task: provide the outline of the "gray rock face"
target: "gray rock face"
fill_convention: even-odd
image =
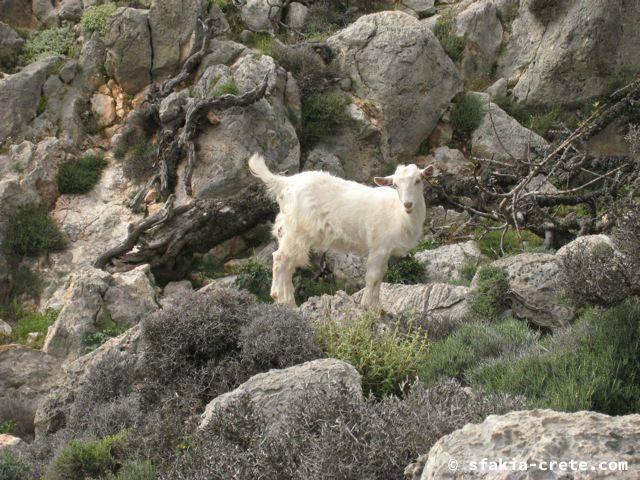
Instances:
[[[272,22],[276,22],[280,19],[282,0],[248,0],[240,7],[240,12],[243,20],[249,29],[255,31],[270,31],[272,27]]]
[[[319,297],[312,297],[300,306],[300,311],[303,317],[310,323],[319,322],[325,322],[331,320],[335,321],[339,325],[346,326],[354,319],[359,317],[366,313],[365,309],[349,295],[342,291],[338,291],[333,295],[323,295]]]
[[[460,271],[461,267],[469,264],[473,265],[477,265],[483,256],[474,240],[456,244],[442,246],[432,250],[427,250],[416,253],[415,258],[425,266],[424,283],[441,282],[445,283],[453,280],[461,280]]]
[[[508,89],[508,83],[506,79],[500,78],[494,82],[491,86],[486,89],[486,94],[487,92],[490,96],[493,101],[497,96],[506,96]]]
[[[154,279],[148,264],[137,267],[129,272],[115,273],[110,280],[109,287],[105,293],[104,298],[105,305],[110,313],[113,320],[119,327],[129,328],[138,323],[143,316],[158,309],[158,304],[156,300],[156,292],[154,286]]]
[[[531,158],[538,156],[535,152],[542,152],[550,146],[544,139],[534,132],[522,126],[494,103],[486,103],[483,108],[484,115],[479,126],[472,134],[472,152],[474,156],[502,161],[507,161],[513,158],[526,160],[528,151]]]
[[[470,424],[442,438],[431,449],[420,480],[473,479],[490,478],[531,480],[535,479],[596,478],[635,479],[640,475],[640,452],[637,447],[640,442],[640,414],[614,417],[592,412],[563,413],[550,410],[512,411],[504,415],[491,415],[481,424]],[[483,471],[479,463],[483,458],[496,462],[502,458],[504,462],[515,461],[517,466],[523,463],[538,465],[525,470],[491,470],[488,465]],[[565,469],[549,467],[551,461],[560,462],[586,462],[587,470],[582,471]],[[628,470],[598,470],[599,462],[627,462]],[[449,467],[456,464],[455,470]]]
[[[154,81],[163,80],[170,77],[177,72],[181,63],[185,61],[195,48],[199,48],[198,17],[204,14],[207,2],[202,0],[157,0],[152,3],[149,13],[149,26],[151,33],[153,56],[152,76]]]
[[[6,63],[16,56],[24,43],[24,40],[7,24],[0,21],[0,68],[2,68],[3,63]]]
[[[32,4],[31,0],[0,0],[0,4],[1,20],[14,27],[25,28],[30,28],[34,26],[35,18],[33,17]]]
[[[57,381],[59,370],[59,361],[44,352],[21,345],[0,345],[0,404],[7,406],[14,404],[20,405],[21,409],[33,418],[39,405],[44,401],[48,392]],[[21,428],[29,429],[31,425],[20,425]]]
[[[28,65],[19,72],[0,79],[0,103],[3,107],[0,111],[0,143],[11,137],[21,136],[28,132],[28,126],[36,116],[44,84],[53,68],[60,61],[60,57],[51,57]]]
[[[148,10],[121,7],[115,11],[109,20],[108,31],[105,38],[105,44],[107,51],[105,67],[110,76],[114,77],[120,86],[128,93],[136,93],[151,82],[151,71],[154,54],[152,50],[151,35],[149,27],[149,14]]]
[[[586,1],[570,0],[559,2],[541,2],[537,0],[526,0],[520,8],[518,17],[513,24],[513,36],[507,47],[506,55],[500,59],[498,73],[517,82],[513,93],[518,100],[531,104],[565,105],[584,102],[592,98],[606,93],[612,79],[627,67],[640,65],[640,51],[637,47],[640,41],[640,32],[636,27],[640,22],[640,11],[635,0],[590,0]]]
[[[245,45],[230,40],[213,38],[209,43],[209,47],[210,53],[206,54],[203,58],[194,77],[194,81],[198,82],[206,70],[210,67],[216,65],[231,65],[242,55],[252,53]]]
[[[262,415],[270,424],[270,428],[274,430],[281,424],[287,421],[287,417],[290,407],[302,399],[304,395],[313,392],[320,396],[331,390],[346,388],[355,397],[362,398],[361,377],[354,367],[344,362],[334,359],[321,359],[308,362],[281,370],[274,370],[254,376],[236,389],[218,397],[208,404],[202,416],[199,429],[207,428],[215,412],[224,411],[224,407],[237,400],[244,395],[248,395],[258,413]]]
[[[524,253],[517,255],[500,259],[492,263],[492,265],[504,269],[507,273],[511,295],[511,305],[513,312],[517,317],[526,319],[532,323],[546,328],[555,329],[566,325],[575,317],[575,310],[561,300],[562,280],[561,272],[554,255],[541,253]]]
[[[381,113],[380,123],[382,134],[381,148],[386,160],[393,159],[402,162],[414,155],[422,141],[431,133],[453,96],[462,89],[462,82],[454,66],[431,31],[415,18],[405,13],[388,11],[361,17],[355,22],[328,39],[327,43],[336,56],[334,60],[340,70],[350,79],[353,92],[356,96],[370,100]]]
[[[435,0],[403,0],[402,3],[403,6],[409,9],[417,14],[419,18],[427,17],[436,13]]]
[[[294,127],[288,119],[284,100],[287,77],[286,72],[278,68],[271,57],[255,54],[242,57],[230,67],[217,65],[209,68],[196,87],[196,91],[205,96],[214,95],[218,87],[232,77],[241,93],[254,89],[268,76],[270,96],[246,108],[232,108],[221,113],[219,124],[204,127],[197,139],[197,159],[192,181],[193,195],[202,198],[217,198],[235,194],[242,188],[255,181],[246,168],[246,160],[254,152],[264,152],[267,163],[272,171],[298,172],[300,149]],[[185,199],[184,183],[179,180],[178,199]],[[183,175],[184,164],[179,170],[179,178]]]
[[[463,174],[471,173],[473,168],[472,164],[467,160],[462,152],[456,149],[453,149],[443,146],[436,149],[433,153],[433,160],[428,162],[433,164],[435,168],[436,174],[440,173]]]
[[[483,0],[471,4],[455,18],[456,35],[466,38],[466,45],[460,63],[461,73],[465,80],[470,81],[487,78],[490,74],[502,41],[503,28],[497,17],[496,7],[491,0]]]
[[[289,4],[287,17],[286,19],[286,23],[289,27],[295,31],[300,31],[304,28],[309,11],[309,8],[301,3],[293,2]]]
[[[12,332],[12,328],[8,323],[3,320],[0,319],[0,338],[6,337],[6,338],[10,337]]]
[[[184,109],[187,104],[189,98],[189,94],[188,90],[183,90],[178,92],[174,92],[167,96],[160,104],[159,115],[160,119],[164,124],[184,117]]]

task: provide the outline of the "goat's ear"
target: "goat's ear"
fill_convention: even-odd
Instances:
[[[425,178],[433,175],[434,169],[433,165],[428,165],[428,166],[424,168],[421,172],[422,177],[424,177]]]
[[[379,186],[391,186],[393,183],[393,176],[388,176],[386,177],[374,177],[374,182]]]

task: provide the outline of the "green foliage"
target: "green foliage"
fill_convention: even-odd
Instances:
[[[474,95],[464,92],[462,92],[454,98],[450,117],[454,132],[457,138],[465,141],[470,139],[471,135],[478,127],[482,121],[483,113],[483,106],[481,101]]]
[[[640,303],[637,298],[632,298],[620,305],[609,309],[590,309],[574,325],[563,332],[558,333],[539,349],[531,349],[522,355],[509,356],[484,364],[471,372],[470,379],[473,387],[489,391],[522,394],[528,398],[530,406],[568,411],[592,410],[612,415],[622,415],[640,412]]]
[[[266,33],[262,33],[252,32],[247,42],[247,46],[258,50],[265,55],[273,56],[274,50],[276,43],[275,38],[271,35]]]
[[[33,204],[29,204],[18,207],[8,215],[7,228],[5,232],[4,243],[8,253],[19,256],[37,256],[63,249],[65,245],[64,237],[58,226],[43,207]]]
[[[237,84],[237,82],[233,79],[229,79],[229,80],[216,88],[214,95],[217,96],[221,96],[226,94],[237,95],[241,92]]]
[[[156,146],[146,141],[141,141],[132,147],[131,151],[125,162],[123,169],[124,175],[128,178],[136,182],[140,182],[147,178],[153,172],[156,159]]]
[[[104,324],[102,328],[97,332],[85,336],[84,341],[87,351],[91,351],[97,348],[110,339],[119,335],[125,331],[113,321],[110,315],[107,315],[103,322]]]
[[[410,328],[407,333],[401,332],[398,325],[377,335],[373,330],[375,319],[371,316],[365,315],[349,325],[342,326],[333,321],[318,324],[316,328],[319,342],[328,357],[340,359],[353,365],[362,374],[362,385],[364,393],[373,393],[378,399],[390,394],[402,394],[404,383],[413,381],[425,360],[428,342],[425,334],[418,328]]]
[[[62,55],[75,56],[75,38],[73,32],[67,27],[37,31],[29,37],[24,46],[24,54],[27,62],[31,62],[45,58],[58,55]]]
[[[23,462],[13,453],[9,451],[0,451],[0,479],[5,480],[24,480],[27,476],[29,472],[27,465]]]
[[[46,96],[42,95],[40,98],[36,111],[37,115],[43,114],[46,109],[48,102],[48,100]]]
[[[335,90],[314,94],[308,97],[303,98],[302,107],[302,128],[300,138],[303,145],[309,147],[327,138],[337,135],[342,127],[349,122],[350,118],[345,108],[351,103],[350,97],[340,91]]]
[[[19,267],[14,270],[11,281],[11,296],[15,298],[19,298],[24,295],[35,299],[41,292],[43,285],[42,279],[38,273],[26,267]]]
[[[84,11],[80,24],[87,29],[97,31],[103,38],[106,34],[109,19],[118,7],[113,3],[107,3],[100,5],[95,5]]]
[[[468,298],[468,313],[471,318],[490,321],[498,319],[507,306],[509,284],[506,272],[502,269],[494,266],[488,265],[479,268],[477,274],[477,283],[476,287],[470,294]]]
[[[432,250],[438,247],[432,236],[428,235],[430,236],[425,236],[425,238],[419,242],[413,250],[414,253],[427,250]]]
[[[152,464],[148,461],[134,461],[123,464],[116,475],[111,475],[106,479],[111,480],[153,480],[156,478],[155,474],[155,470]]]
[[[425,362],[420,371],[419,378],[427,387],[433,385],[442,378],[455,378],[459,380],[464,380],[466,372],[477,365],[482,360],[507,354],[513,354],[521,349],[535,344],[538,336],[530,330],[525,322],[512,319],[508,319],[493,325],[482,322],[475,322],[461,326],[457,331],[445,338],[430,345]]]
[[[478,269],[478,265],[474,262],[468,261],[461,266],[458,271],[460,279],[451,283],[457,284],[458,285],[469,286]]]
[[[493,258],[498,258],[502,256],[503,249],[505,255],[511,255],[534,250],[544,246],[543,240],[532,232],[525,230],[520,231],[520,236],[514,230],[508,230],[503,237],[501,230],[492,230],[483,235],[478,241],[479,248],[483,254]],[[502,250],[500,246],[502,237]]]
[[[435,36],[437,37],[446,53],[454,62],[460,60],[464,51],[466,44],[466,38],[456,36],[454,32],[454,18],[450,15],[443,15],[437,22],[434,31]]]
[[[248,290],[257,296],[260,301],[268,303],[272,302],[270,294],[272,276],[268,267],[256,260],[252,260],[240,266],[235,272],[237,276],[234,284],[239,288]]]
[[[127,441],[127,431],[114,435],[97,440],[84,441],[73,440],[67,444],[63,450],[56,456],[51,469],[46,480],[83,480],[87,478],[101,477],[110,473],[115,473],[119,465],[119,459],[123,456]]]
[[[103,170],[108,164],[102,155],[86,155],[77,159],[71,160],[64,163],[60,166],[57,177],[57,182],[60,193],[65,194],[81,194],[89,192],[96,185],[100,178]]]
[[[577,119],[576,115],[565,109],[557,106],[551,108],[543,107],[528,107],[522,104],[515,102],[509,97],[503,95],[499,95],[493,100],[497,105],[522,125],[530,129],[545,138],[549,137],[553,128],[563,126],[571,129],[577,127]]]
[[[40,337],[32,346],[35,348],[42,348],[48,329],[55,321],[59,313],[59,310],[52,309],[48,309],[43,312],[29,312],[18,318],[16,323],[12,326],[11,343],[27,344],[28,334],[32,332],[41,333]]]
[[[515,4],[507,5],[502,8],[496,8],[496,15],[502,26],[504,30],[510,33],[512,30],[512,25],[513,21],[517,18],[519,9],[519,4],[517,3]]]
[[[384,281],[389,283],[410,284],[414,284],[421,283],[424,277],[425,271],[425,266],[412,255],[405,257],[389,267],[387,273],[385,274]]]
[[[15,420],[12,419],[0,422],[0,434],[11,434],[14,430],[16,428],[16,424]]]

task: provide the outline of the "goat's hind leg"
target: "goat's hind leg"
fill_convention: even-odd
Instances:
[[[273,279],[271,293],[272,298],[279,303],[285,303],[295,307],[294,289],[292,278],[296,268],[306,264],[308,255],[308,250],[298,236],[296,241],[296,235],[285,234],[280,240],[280,244],[278,249],[273,255]]]

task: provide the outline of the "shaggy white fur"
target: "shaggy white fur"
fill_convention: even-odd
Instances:
[[[420,170],[416,165],[398,166],[394,174],[387,177],[377,177],[373,180],[383,188],[369,187],[333,176],[325,172],[304,172],[288,177],[276,175],[269,171],[262,156],[255,153],[249,160],[249,167],[252,173],[263,181],[280,206],[280,212],[276,219],[273,232],[279,243],[279,248],[273,255],[273,277],[271,295],[275,301],[295,306],[292,277],[296,268],[307,265],[310,248],[320,252],[330,250],[368,255],[365,292],[361,303],[369,308],[378,305],[380,288],[391,255],[398,256],[405,255],[418,243],[422,235],[426,209],[424,200],[422,179],[433,173],[432,165]]]

